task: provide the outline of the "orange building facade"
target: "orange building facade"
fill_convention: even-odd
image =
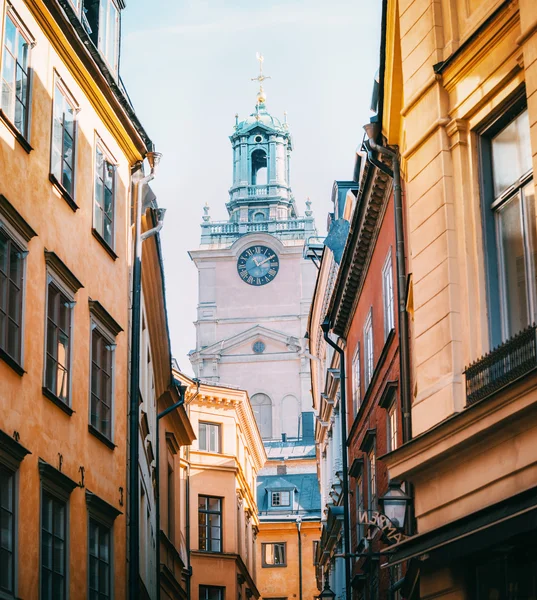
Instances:
[[[39,598],[126,597],[126,471],[129,274],[131,171],[152,147],[118,83],[119,18],[123,3],[101,0],[109,27],[87,2],[16,0],[0,2],[2,51],[0,59],[3,87],[0,103],[0,477],[2,529],[0,597],[30,600]]]

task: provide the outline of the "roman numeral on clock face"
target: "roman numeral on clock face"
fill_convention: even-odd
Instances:
[[[256,245],[243,250],[237,261],[237,269],[239,276],[245,283],[255,286],[261,286],[269,283],[277,276],[279,269],[279,260],[276,252],[269,247],[261,245]]]

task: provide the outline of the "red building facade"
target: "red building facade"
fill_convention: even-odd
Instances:
[[[399,396],[399,346],[398,339],[396,253],[392,179],[368,162],[362,174],[360,188],[329,311],[334,333],[345,341],[345,358],[348,432],[349,496],[351,531],[351,552],[359,555],[353,561],[352,579],[353,597],[357,600],[376,600],[387,598],[400,599],[397,583],[403,578],[400,569],[385,570],[379,567],[384,562],[377,552],[387,549],[379,529],[364,524],[364,518],[371,519],[381,508],[378,501],[388,489],[388,474],[381,457],[402,444],[402,423]]]

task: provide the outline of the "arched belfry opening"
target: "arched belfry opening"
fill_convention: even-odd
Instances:
[[[268,185],[267,155],[264,149],[257,149],[252,152],[251,159],[251,185]]]
[[[257,393],[252,396],[250,400],[253,412],[257,422],[261,435],[263,439],[272,439],[272,402],[269,396],[263,393]]]

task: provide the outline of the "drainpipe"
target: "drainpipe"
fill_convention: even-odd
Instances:
[[[156,167],[160,161],[161,154],[156,152],[148,152],[146,156],[150,167],[150,174],[137,182],[136,218],[134,224],[134,248],[131,326],[131,357],[129,423],[129,485],[128,489],[129,527],[129,570],[128,587],[130,600],[139,600],[139,579],[140,575],[139,552],[139,475],[138,471],[139,457],[139,390],[140,366],[141,312],[141,274],[142,242],[141,227],[143,192],[145,185],[154,179]]]
[[[394,206],[396,245],[396,258],[399,325],[399,342],[401,385],[401,403],[403,422],[403,443],[408,442],[412,437],[410,379],[409,342],[408,314],[406,308],[407,279],[406,268],[401,179],[400,174],[400,158],[398,152],[385,147],[375,142],[376,137],[380,134],[378,123],[370,123],[364,127],[369,138],[364,144],[367,151],[369,161],[393,179],[394,189]],[[373,157],[372,150],[388,156],[392,159],[393,170]]]
[[[327,316],[321,325],[325,341],[340,355],[340,399],[342,459],[342,490],[344,514],[344,552],[345,574],[345,596],[346,600],[351,600],[351,578],[350,523],[348,483],[347,431],[347,421],[345,365],[345,357],[343,349],[331,340],[329,336],[330,322]]]
[[[300,515],[298,515],[296,521],[298,544],[299,569],[299,600],[303,600],[303,585],[302,564],[302,547],[301,530],[301,526],[302,520]]]
[[[156,487],[157,493],[156,514],[157,544],[156,557],[157,575],[156,579],[157,583],[157,600],[160,600],[160,594],[161,590],[160,585],[160,533],[161,529],[160,524],[160,421],[162,418],[178,408],[184,405],[185,400],[186,386],[179,385],[178,387],[180,398],[178,402],[167,408],[162,412],[157,414],[156,435]]]
[[[398,152],[376,143],[380,130],[380,123],[369,123],[363,127],[369,139],[364,142],[369,161],[393,179],[394,186],[394,208],[396,243],[396,257],[399,324],[398,338],[399,346],[401,390],[401,405],[403,424],[403,443],[410,441],[412,437],[409,342],[409,335],[408,314],[406,308],[407,282],[405,255],[404,224],[402,201],[402,190],[400,172],[400,157]],[[392,159],[393,171],[374,157],[372,150],[388,156]],[[415,530],[414,507],[411,503],[410,517],[407,521],[406,533],[411,536]],[[406,482],[408,495],[413,496],[413,487],[410,482]]]

